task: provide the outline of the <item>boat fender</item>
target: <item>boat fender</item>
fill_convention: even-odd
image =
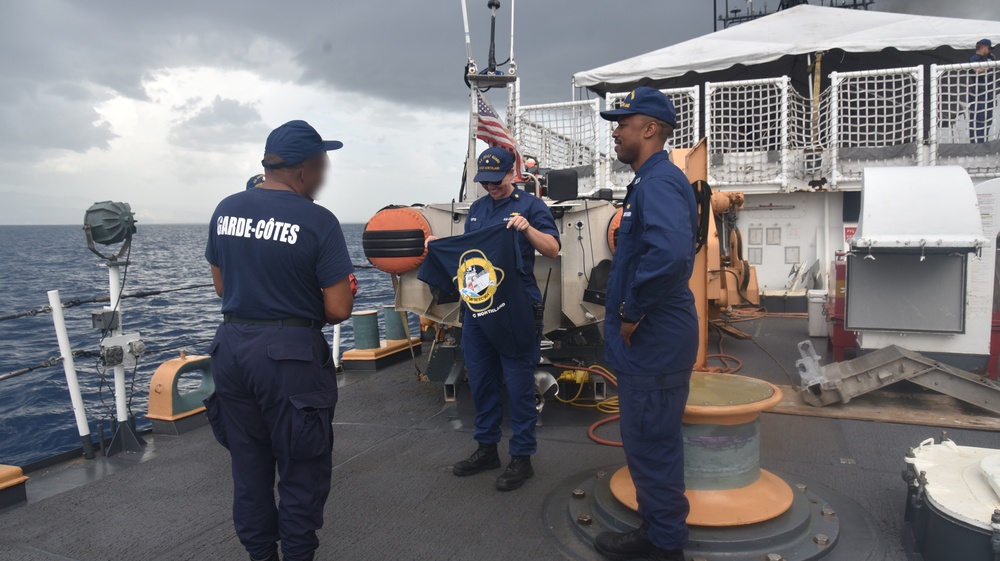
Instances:
[[[623,209],[619,208],[609,223],[607,235],[608,244],[612,254],[615,252],[619,235],[619,229],[623,214]]]
[[[376,269],[392,274],[402,274],[418,268],[425,258],[425,239],[431,235],[430,225],[420,210],[410,207],[390,206],[378,211],[368,222],[362,237],[362,243],[365,256]]]

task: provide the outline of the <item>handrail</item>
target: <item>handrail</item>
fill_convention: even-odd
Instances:
[[[214,286],[210,283],[181,287],[137,292],[120,296],[124,299],[129,298],[141,298],[175,292],[210,287]],[[8,314],[0,316],[0,321],[15,319],[23,317],[35,316],[41,313],[51,313],[52,307],[48,305],[37,308]],[[109,296],[102,297],[87,299],[74,299],[63,301],[61,306],[65,309],[79,306],[83,304],[109,302]]]

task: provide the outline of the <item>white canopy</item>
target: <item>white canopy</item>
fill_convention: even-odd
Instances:
[[[574,75],[575,86],[613,91],[615,84],[648,83],[678,77],[693,71],[701,74],[728,69],[738,64],[748,66],[771,62],[787,55],[800,55],[835,49],[857,53],[876,53],[892,47],[900,51],[929,51],[945,46],[971,53],[977,41],[986,38],[996,41],[1000,38],[1000,22],[923,16],[805,5],[801,5],[762,18],[661,49]]]

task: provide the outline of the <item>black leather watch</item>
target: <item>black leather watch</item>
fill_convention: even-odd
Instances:
[[[633,324],[637,323],[637,320],[632,319],[627,316],[625,312],[625,306],[624,301],[620,306],[618,314],[620,319],[622,323],[626,323]]]

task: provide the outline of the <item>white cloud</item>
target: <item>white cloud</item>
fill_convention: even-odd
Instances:
[[[0,190],[19,194],[19,201],[29,194],[43,196],[70,190],[91,200],[113,199],[129,202],[142,222],[206,222],[219,199],[243,188],[247,177],[260,172],[260,160],[267,131],[285,121],[304,118],[326,137],[342,140],[346,148],[333,154],[331,176],[320,201],[346,222],[363,222],[385,204],[449,200],[458,193],[468,120],[464,113],[428,109],[415,111],[374,97],[268,79],[251,72],[187,67],[157,71],[143,84],[149,99],[143,100],[116,95],[96,107],[96,114],[115,136],[104,150],[53,153],[36,163],[27,165],[0,164],[3,179]],[[65,223],[78,221],[84,208],[57,208],[45,211],[44,200],[28,205],[25,212],[0,217],[0,221],[16,223]]]

